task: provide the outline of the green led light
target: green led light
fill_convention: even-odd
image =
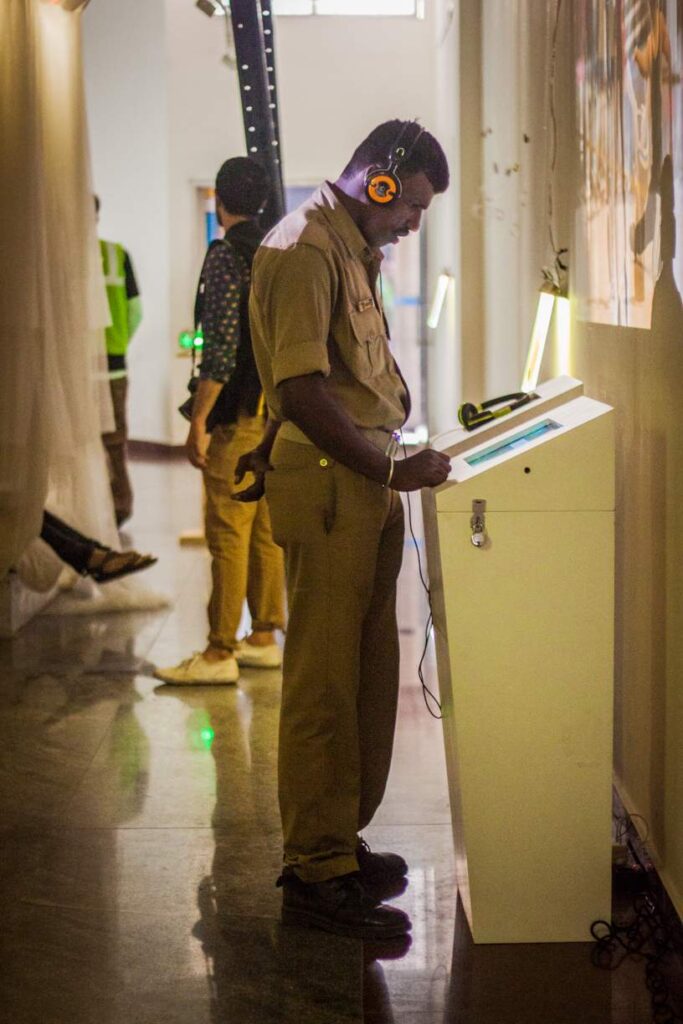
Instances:
[[[205,708],[196,708],[190,714],[187,721],[187,736],[189,748],[193,751],[198,752],[210,752],[215,739],[215,733],[212,727],[210,715]]]
[[[203,344],[203,334],[201,329],[195,333],[193,338],[193,342],[194,348],[202,348]]]
[[[193,347],[194,341],[193,335],[189,331],[184,331],[179,334],[178,341],[180,349],[190,349]]]
[[[201,728],[200,734],[200,738],[205,749],[210,750],[215,737],[215,733],[213,729],[209,727]]]

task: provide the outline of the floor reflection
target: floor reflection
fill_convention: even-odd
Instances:
[[[546,1021],[555,1024],[607,1024],[611,1019],[611,975],[595,968],[590,961],[590,944],[475,945],[472,941],[462,905],[459,901],[454,938],[450,991],[444,1021],[466,1024],[539,1024]]]
[[[126,673],[147,673],[153,667],[138,653],[148,649],[160,626],[159,614],[137,612],[91,616],[42,616],[34,620],[11,641],[0,641],[0,658],[4,667],[11,668],[17,678],[24,679],[38,674],[63,675]]]
[[[283,928],[279,923],[280,893],[274,885],[281,866],[281,839],[276,790],[277,733],[280,681],[279,672],[246,672],[237,690],[198,688],[191,691],[167,687],[159,688],[191,709],[187,719],[189,746],[210,751],[215,764],[214,852],[210,875],[201,879],[197,887],[198,919],[191,932],[200,945],[205,964],[212,1022],[240,1022],[296,1024],[357,1024],[361,1021],[360,976],[360,942],[302,929]]]
[[[414,972],[396,971],[402,959],[404,968],[410,963],[410,950],[402,951],[394,958],[384,953],[366,955],[364,965],[364,1024],[518,1024],[652,1024],[652,1008],[643,981],[643,964],[626,960],[616,972],[597,969],[591,962],[592,943],[496,945],[477,945],[473,943],[462,905],[458,899],[452,943],[452,957],[449,970],[441,975],[443,1003],[438,998],[426,998],[423,989],[419,1010],[414,1004],[414,989],[420,980]]]

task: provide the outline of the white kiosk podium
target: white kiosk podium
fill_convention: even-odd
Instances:
[[[590,941],[590,922],[611,916],[611,816],[614,544],[614,446],[612,409],[581,395],[581,383],[565,378],[540,387],[537,400],[502,419],[469,433],[455,429],[434,442],[453,457],[450,479],[437,489],[422,494],[459,888],[475,943]]]

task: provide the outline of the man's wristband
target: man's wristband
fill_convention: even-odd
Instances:
[[[388,456],[390,464],[388,475],[383,487],[389,487],[391,483],[393,477],[395,460],[392,456]]]

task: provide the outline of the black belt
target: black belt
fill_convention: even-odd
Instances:
[[[116,355],[108,354],[107,357],[109,371],[122,370],[126,370],[126,364],[125,355]]]

